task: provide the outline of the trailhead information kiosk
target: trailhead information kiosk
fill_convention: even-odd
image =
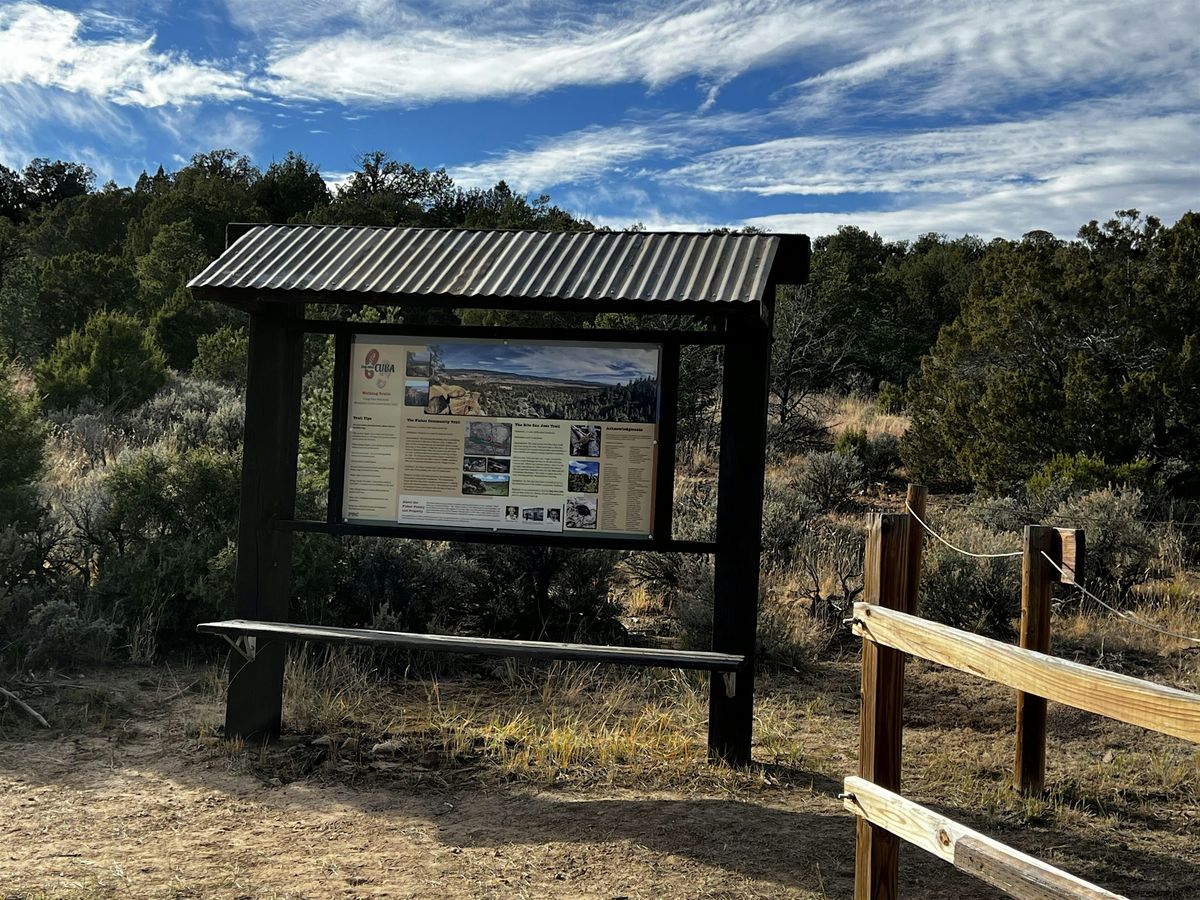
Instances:
[[[242,655],[230,669],[225,735],[264,741],[280,731],[285,641],[338,641],[483,654],[710,670],[709,756],[742,765],[750,760],[771,328],[777,286],[806,282],[810,242],[802,235],[653,233],[589,233],[291,225],[231,225],[229,248],[189,284],[195,298],[231,304],[250,313],[250,339],[234,620],[198,626],[226,638]],[[292,536],[295,531],[509,544],[713,554],[716,575],[712,649],[674,650],[390,632],[289,623]],[[723,347],[722,401],[715,540],[676,540],[671,536],[681,348],[696,344]],[[327,515],[320,522],[295,518],[303,338],[310,333],[334,335],[335,361]],[[342,311],[366,306],[622,313],[654,317],[654,327],[630,329],[439,326],[370,323],[305,317],[306,304],[332,304]]]

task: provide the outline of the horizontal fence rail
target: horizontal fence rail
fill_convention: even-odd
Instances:
[[[1169,735],[1200,743],[1200,695],[1020,648],[880,606],[856,602],[854,609],[854,632],[868,641],[1070,706]]]
[[[859,817],[942,859],[1014,897],[1036,900],[1067,898],[1074,900],[1123,900],[1117,895],[999,842],[862,778],[850,776],[844,780],[844,807]]]
[[[1054,582],[1077,585],[1086,554],[1085,534],[1079,530],[1026,526],[1023,550],[1009,555],[1022,557],[1021,646],[1015,646],[917,617],[914,600],[920,580],[921,542],[911,531],[918,526],[945,543],[921,518],[926,508],[924,488],[910,484],[906,505],[908,514],[876,513],[868,517],[863,599],[853,607],[853,632],[863,639],[858,775],[845,778],[844,806],[856,816],[855,900],[893,900],[899,896],[898,867],[900,842],[910,842],[1014,897],[1041,900],[1060,897],[1093,900],[1119,896],[972,830],[901,795],[900,775],[903,737],[904,663],[910,655],[1017,690],[1017,747],[1013,786],[1028,796],[1041,796],[1045,786],[1045,703],[1052,701],[1200,744],[1200,695],[1050,656],[1050,591]],[[976,557],[984,555],[949,545],[957,552]]]

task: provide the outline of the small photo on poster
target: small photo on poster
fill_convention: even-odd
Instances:
[[[463,466],[463,472],[480,473],[488,471],[487,460],[485,457],[469,457],[464,457]]]
[[[482,496],[509,496],[510,475],[488,474],[476,474],[464,472],[462,478],[462,491],[463,495]]]
[[[486,471],[492,473],[510,473],[510,468],[511,460],[507,458],[489,458],[486,459]]]
[[[521,514],[523,519],[528,522],[543,522],[545,517],[545,509],[542,507],[532,507],[523,509]]]
[[[599,457],[601,450],[601,426],[589,425],[572,425],[570,431],[570,457]]]
[[[423,380],[405,379],[404,406],[424,407],[428,403],[429,391],[429,384],[427,380]]]
[[[515,522],[519,520],[519,507],[514,505],[505,506],[505,521]]]
[[[593,460],[573,460],[568,462],[568,475],[567,490],[572,493],[598,493],[599,481],[599,461]]]
[[[507,423],[481,422],[468,422],[465,427],[465,454],[470,455],[501,457],[510,457],[512,444],[512,425]]]
[[[597,496],[572,496],[567,498],[565,528],[570,529],[582,529],[595,530],[597,526]]]
[[[546,521],[553,523],[557,523],[561,522],[561,509],[557,508],[549,508],[546,512]]]
[[[407,351],[406,356],[406,366],[405,373],[408,378],[420,378],[428,381],[431,375],[431,357],[428,348],[416,351]]]

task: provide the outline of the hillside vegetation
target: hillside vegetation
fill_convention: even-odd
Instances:
[[[1087,521],[1099,539],[1092,585],[1117,602],[1133,602],[1138,587],[1181,576],[1194,561],[1200,409],[1200,217],[1190,212],[1172,226],[1125,210],[1107,223],[1087,223],[1073,242],[1035,231],[1013,241],[925,235],[907,244],[849,227],[814,241],[811,284],[778,297],[771,391],[772,476],[768,485],[766,563],[773,571],[804,569],[805,602],[825,603],[830,584],[850,585],[845,565],[833,565],[867,496],[886,496],[902,474],[976,499],[946,527],[979,531],[985,543],[1030,521]],[[331,194],[314,165],[294,153],[262,170],[232,150],[214,150],[172,173],[143,174],[133,187],[97,186],[90,170],[76,163],[35,159],[21,173],[0,168],[0,346],[4,356],[0,618],[7,661],[70,662],[101,658],[154,659],[192,644],[194,622],[229,613],[247,338],[240,313],[192,299],[185,283],[221,250],[231,220],[591,230],[543,196],[530,201],[500,184],[489,190],[461,190],[445,175],[368,153],[343,188]],[[578,638],[619,633],[620,587],[700,604],[708,576],[685,563],[628,556],[419,545],[401,554],[385,542],[303,536],[295,587],[298,618],[346,623],[388,620],[403,626]],[[680,398],[683,487],[676,522],[697,533],[710,527],[711,482],[720,360],[713,348],[688,349]],[[300,502],[307,514],[322,513],[333,361],[328,341],[311,337],[306,354]],[[972,618],[995,632],[1009,627],[1011,589]],[[546,319],[540,314],[464,312],[462,320],[498,323]],[[431,313],[394,308],[384,318],[419,322]],[[848,396],[873,417],[856,423],[845,413]],[[663,317],[656,326],[700,327],[689,320]],[[596,325],[640,324],[610,313]],[[686,637],[689,616],[671,609]]]

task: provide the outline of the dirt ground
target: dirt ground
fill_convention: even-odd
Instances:
[[[188,692],[170,699],[162,679],[143,670],[122,670],[78,679],[86,725],[42,732],[20,724],[10,707],[0,721],[0,897],[217,897],[221,898],[496,897],[649,898],[850,897],[853,883],[854,819],[842,809],[836,772],[848,772],[854,756],[855,667],[849,662],[822,675],[823,711],[795,722],[802,734],[792,764],[762,767],[761,791],[705,786],[676,791],[638,790],[617,784],[482,783],[472,774],[399,763],[382,769],[312,753],[304,775],[280,766],[284,754],[310,751],[313,735],[290,735],[273,749],[275,764],[247,765],[195,723],[219,721],[220,707],[211,694]],[[1021,846],[1133,896],[1198,897],[1200,830],[1195,799],[1168,813],[1138,801],[1136,807],[1161,818],[1148,838],[1134,817],[1068,802],[1020,821],[1006,799],[974,824],[1005,840],[1021,834]],[[962,777],[1002,765],[1011,737],[987,733],[1012,714],[1007,693],[972,694],[957,688],[936,696],[947,720],[916,719],[906,736],[906,757],[936,756],[930,747],[950,745],[945,760],[911,766],[914,796],[946,793]],[[913,898],[986,898],[1000,895],[913,848],[902,852],[902,894]],[[1099,749],[1113,742],[1088,718],[1062,722],[1051,751],[1066,756],[1075,734]],[[778,678],[762,687],[765,712],[787,691],[810,695],[814,684]],[[919,670],[912,672],[912,697],[929,706],[934,684]]]

